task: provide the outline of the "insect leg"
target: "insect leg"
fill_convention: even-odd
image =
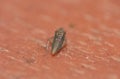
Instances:
[[[46,45],[46,49],[49,50],[51,49],[51,45],[53,41],[53,37],[52,37],[50,38],[49,38]]]

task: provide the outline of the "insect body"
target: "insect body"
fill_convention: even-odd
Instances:
[[[60,50],[64,45],[65,47],[65,38],[66,32],[62,29],[64,28],[61,28],[57,30],[56,29],[55,34],[51,41],[52,45],[51,43],[52,46],[51,51],[52,55],[55,55],[59,50],[60,52]]]

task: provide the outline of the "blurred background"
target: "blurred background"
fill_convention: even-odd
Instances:
[[[120,0],[0,0],[0,79],[120,79]],[[60,51],[57,55],[51,57],[50,51],[47,51],[46,48],[47,40],[53,36],[56,29],[61,27],[66,31],[67,46]]]

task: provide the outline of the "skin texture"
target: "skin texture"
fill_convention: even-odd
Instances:
[[[0,79],[120,79],[120,0],[0,0]],[[61,28],[59,27],[63,27],[66,33],[67,45],[65,50],[61,50],[56,56],[52,56],[46,49],[47,40],[54,35],[55,30]]]

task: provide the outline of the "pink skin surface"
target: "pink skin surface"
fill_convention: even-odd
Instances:
[[[120,0],[0,0],[0,79],[120,79]],[[56,56],[52,56],[46,49],[46,44],[48,39],[53,36],[56,29],[62,27],[64,28],[67,34],[66,35],[67,43],[66,50],[61,50]]]

